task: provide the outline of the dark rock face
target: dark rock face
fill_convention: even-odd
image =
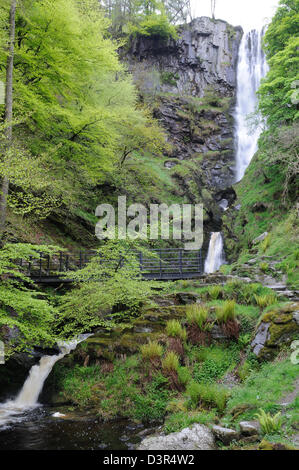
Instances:
[[[235,150],[234,141],[234,121],[233,116],[236,94],[238,51],[243,32],[240,27],[234,28],[224,21],[201,17],[180,29],[178,41],[171,39],[166,41],[156,37],[138,37],[134,39],[129,50],[124,54],[123,58],[133,75],[141,94],[141,98],[152,106],[155,116],[166,130],[170,147],[165,163],[165,167],[177,181],[182,193],[190,203],[203,203],[205,208],[205,231],[217,231],[221,229],[223,212],[235,201],[235,192],[231,187],[234,181]]]
[[[241,27],[233,27],[224,21],[216,20],[206,17],[202,17],[193,20],[190,24],[181,28],[179,32],[179,39],[166,41],[159,38],[152,38],[139,37],[133,41],[128,57],[131,70],[138,79],[144,71],[150,70],[164,73],[160,87],[160,91],[165,92],[177,93],[181,95],[190,95],[202,97],[206,89],[211,86],[222,95],[233,94],[236,86],[236,74],[239,45],[243,32]],[[158,86],[153,74],[151,79],[146,80],[144,86],[150,89]]]

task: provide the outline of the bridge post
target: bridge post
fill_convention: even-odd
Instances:
[[[183,272],[182,257],[182,250],[180,250],[179,253],[179,265],[180,273],[182,276]]]
[[[139,261],[140,267],[140,271],[143,272],[143,255],[141,251],[139,254]]]
[[[162,280],[162,250],[159,251],[160,257],[160,261],[159,259],[160,265],[160,277]]]

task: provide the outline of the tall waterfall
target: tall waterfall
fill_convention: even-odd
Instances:
[[[211,236],[208,253],[205,263],[205,273],[209,274],[217,271],[224,262],[224,257],[223,238],[221,232],[213,232]]]
[[[257,150],[257,144],[262,129],[258,125],[251,133],[248,127],[247,116],[256,111],[257,101],[257,91],[260,85],[262,79],[268,71],[268,67],[265,55],[262,49],[262,39],[265,32],[265,27],[259,31],[253,30],[244,35],[240,46],[237,77],[237,103],[235,115],[236,129],[236,182],[240,181],[243,177],[247,167]]]
[[[68,343],[59,343],[60,354],[53,356],[43,356],[40,360],[39,364],[35,365],[31,368],[28,376],[21,390],[15,399],[6,402],[0,405],[0,427],[16,420],[17,416],[34,407],[38,406],[38,398],[42,390],[45,381],[49,375],[55,363],[76,348],[77,344],[87,339],[90,335],[80,335],[78,339]]]

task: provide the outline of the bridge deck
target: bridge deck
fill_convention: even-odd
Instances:
[[[135,252],[140,271],[144,279],[161,280],[189,279],[198,277],[203,274],[203,262],[201,250],[195,251],[186,251],[182,249],[169,249],[167,250],[151,250],[151,254],[146,256],[140,252]],[[114,261],[101,258],[100,254],[95,251],[81,252],[77,254],[73,254],[61,252],[51,256],[40,252],[39,258],[32,258],[28,261],[20,260],[19,265],[22,272],[33,279],[36,282],[48,284],[67,283],[71,283],[72,279],[71,272],[81,269],[88,264],[92,257],[98,256],[100,264],[108,263]],[[64,276],[67,272],[69,276]]]

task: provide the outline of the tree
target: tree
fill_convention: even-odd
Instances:
[[[2,340],[6,340],[6,352],[9,356],[11,352],[22,351],[30,351],[32,347],[38,345],[46,347],[54,345],[58,340],[63,338],[57,334],[56,322],[59,320],[59,312],[51,303],[46,295],[34,287],[32,282],[20,269],[18,263],[21,258],[26,264],[35,258],[39,258],[39,250],[51,254],[57,252],[58,247],[37,246],[26,244],[7,244],[0,252],[0,336]],[[5,334],[9,328],[13,334],[7,335],[7,339]]]
[[[14,54],[15,32],[16,0],[11,0],[9,19],[9,41],[7,61],[6,72],[5,108],[5,119],[4,117],[5,127],[4,133],[5,141],[4,154],[10,150],[12,143],[12,130],[13,108],[13,74]],[[9,181],[8,176],[5,175],[2,180],[0,200],[0,241],[2,238],[6,222],[7,202],[7,198],[9,190]]]
[[[298,52],[299,44],[299,39],[296,33],[298,31],[299,19],[299,0],[282,0],[278,9],[273,19],[266,32],[264,42],[270,70],[267,76],[263,81],[259,91],[261,112],[267,119],[269,125],[275,127],[279,124],[287,123],[291,123],[299,118],[298,105],[298,101],[296,98],[296,87],[299,87],[299,74],[298,76],[299,62]]]
[[[136,241],[126,240],[110,240],[101,246],[88,265],[79,271],[71,274],[77,284],[75,288],[63,296],[60,305],[62,316],[61,322],[63,335],[86,332],[91,330],[97,326],[114,326],[115,320],[120,321],[125,317],[136,314],[142,304],[149,301],[154,292],[154,288],[163,288],[159,282],[143,280],[140,271],[138,256],[135,250],[145,251]],[[111,315],[112,311],[116,315]]]

